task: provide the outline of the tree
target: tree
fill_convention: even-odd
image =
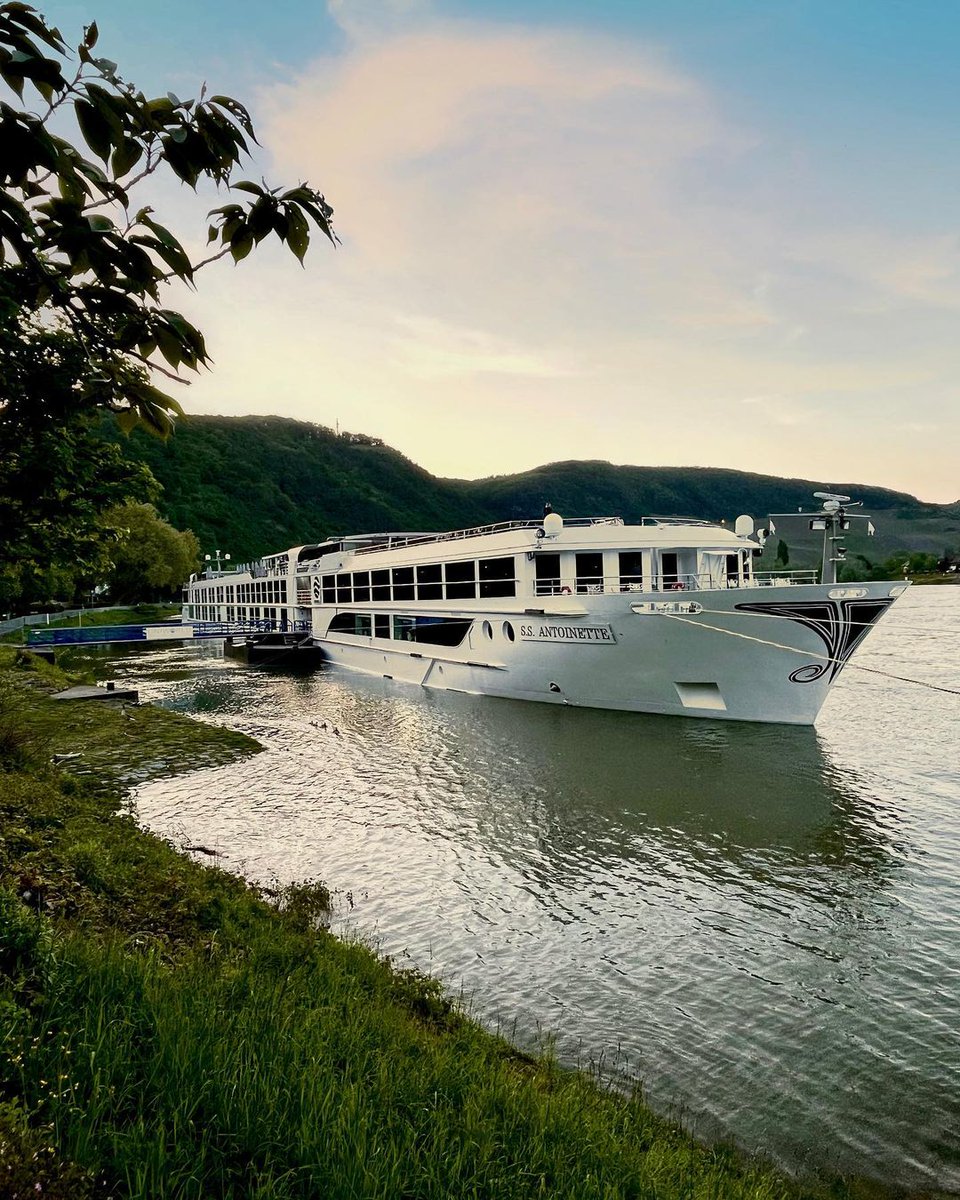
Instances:
[[[162,305],[163,287],[176,279],[193,286],[198,270],[229,254],[237,263],[268,236],[277,236],[302,263],[314,226],[335,244],[330,205],[305,183],[284,191],[234,177],[256,135],[247,109],[228,96],[200,94],[197,100],[147,96],[122,79],[114,62],[95,55],[97,25],[87,26],[73,59],[61,33],[25,3],[0,3],[0,79],[24,107],[0,101],[0,604],[23,606],[102,568],[105,555],[103,510],[126,500],[155,499],[158,488],[146,468],[125,464],[120,450],[92,437],[93,418],[106,408],[127,432],[138,423],[165,437],[182,411],[178,402],[153,383],[156,374],[182,383],[181,369],[198,370],[209,362],[202,334],[180,314]],[[208,213],[208,256],[194,262],[176,236],[132,197],[161,168],[194,189],[204,179],[241,197]]]
[[[103,527],[108,537],[113,539],[110,564],[106,577],[112,599],[122,603],[156,598],[158,593],[173,594],[199,565],[200,544],[192,532],[177,530],[159,516],[155,508],[149,504],[126,503],[107,510],[101,517]]]
[[[103,440],[95,415],[76,406],[76,388],[88,365],[78,341],[67,333],[18,323],[0,324],[0,375],[12,385],[10,410],[17,419],[0,419],[0,609],[25,609],[39,601],[72,598],[81,578],[100,575],[108,563],[100,519],[104,510],[128,499],[153,500],[161,490],[147,466],[128,459],[118,445]]]
[[[127,430],[139,422],[166,436],[181,409],[178,403],[151,382],[153,372],[181,381],[180,368],[198,370],[209,362],[202,334],[180,314],[161,305],[162,286],[175,278],[192,285],[199,269],[229,254],[237,263],[268,236],[276,235],[302,261],[310,240],[311,223],[333,242],[332,210],[323,197],[305,184],[283,191],[233,177],[256,137],[250,115],[241,103],[221,94],[183,101],[172,93],[151,99],[121,78],[113,61],[93,55],[99,38],[96,23],[86,27],[73,64],[64,37],[26,3],[0,3],[0,78],[22,103],[25,87],[40,98],[39,112],[0,103],[0,323],[23,328],[32,316],[75,337],[88,365],[77,390],[77,405],[110,408]],[[135,207],[131,194],[162,167],[193,188],[203,179],[241,194],[243,202],[229,202],[209,213],[208,241],[217,248],[204,260],[193,262],[176,236],[156,219],[150,206]],[[0,418],[11,420],[14,394],[8,378],[0,377]],[[72,116],[73,142],[60,134]]]

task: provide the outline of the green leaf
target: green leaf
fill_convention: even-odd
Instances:
[[[231,255],[236,263],[248,256],[254,245],[254,238],[248,233],[245,232],[230,242]]]
[[[253,124],[247,109],[241,104],[230,97],[218,95],[210,98],[209,104],[218,106],[228,113],[233,119],[237,121],[254,142],[258,144]]]
[[[116,230],[114,224],[108,217],[103,215],[91,214],[86,219],[91,229],[95,232],[107,232]]]
[[[114,150],[111,164],[113,175],[117,178],[124,176],[134,167],[143,155],[143,148],[141,143],[131,138],[124,138]]]
[[[165,359],[174,369],[178,368],[182,361],[182,354],[179,340],[174,336],[166,326],[158,323],[155,327],[155,334],[158,348]]]
[[[89,148],[104,161],[108,161],[113,145],[113,131],[97,106],[87,100],[77,98],[74,108],[80,130]]]
[[[307,221],[299,210],[293,204],[286,207],[286,213],[288,220],[288,230],[286,241],[291,250],[302,264],[307,249],[309,245],[309,229]]]
[[[117,424],[122,432],[129,435],[132,431],[140,422],[140,417],[137,409],[133,408],[119,410],[115,413],[115,417]]]

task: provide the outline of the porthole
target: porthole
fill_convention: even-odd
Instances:
[[[513,626],[509,621],[504,621],[502,627],[502,631],[504,636],[508,641],[513,642],[515,639],[515,634]]]
[[[484,621],[482,626],[483,632],[487,639],[493,640],[493,629],[491,623],[488,621]]]

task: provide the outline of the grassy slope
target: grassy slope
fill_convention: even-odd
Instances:
[[[216,743],[224,756],[250,751],[250,741],[155,709],[138,710],[132,735],[129,714],[102,704],[71,706],[69,723],[46,691],[63,680],[36,659],[14,668],[12,650],[0,650],[0,1081],[0,1195],[40,1185],[48,1198],[111,1195],[142,1197],[437,1197],[789,1197],[800,1190],[763,1165],[723,1149],[701,1147],[633,1099],[606,1092],[583,1076],[518,1053],[462,1016],[428,978],[393,969],[362,946],[342,944],[317,925],[326,897],[321,885],[292,889],[270,906],[259,892],[222,871],[199,866],[135,825],[118,784],[116,742],[125,744],[128,775],[158,772]],[[50,753],[81,747],[87,776],[65,775],[49,766]],[[175,746],[163,756],[149,749],[150,738]]]

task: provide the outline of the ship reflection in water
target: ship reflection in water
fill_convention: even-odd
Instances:
[[[867,674],[845,674],[816,729],[712,722],[560,708],[434,692],[332,670],[305,675],[242,667],[208,648],[190,646],[111,662],[114,677],[136,678],[142,696],[226,722],[261,739],[267,751],[241,764],[148,785],[137,792],[140,815],[153,828],[222,849],[227,864],[259,879],[321,877],[340,890],[339,928],[354,928],[464,991],[475,1012],[525,1044],[555,1033],[560,1056],[641,1079],[647,1097],[661,1109],[679,1108],[698,1134],[733,1138],[794,1168],[865,1173],[895,1184],[960,1189],[960,771],[960,700]],[[928,589],[907,598],[862,657],[866,665],[946,683],[960,678],[960,592]]]

